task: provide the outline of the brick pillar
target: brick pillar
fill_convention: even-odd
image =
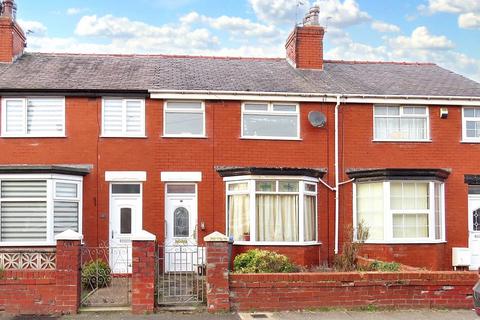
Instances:
[[[223,312],[230,311],[229,286],[229,270],[228,237],[218,232],[214,232],[204,238],[206,245],[207,277],[206,283],[207,289],[207,307],[209,312]]]
[[[56,311],[63,314],[76,314],[80,305],[81,291],[81,241],[83,237],[82,235],[71,230],[68,230],[55,237],[56,243]]]
[[[141,231],[140,233],[136,234],[132,237],[132,255],[133,259],[132,274],[132,312],[136,314],[153,313],[155,306],[155,261],[156,257],[155,253],[156,245],[156,236],[146,231]]]

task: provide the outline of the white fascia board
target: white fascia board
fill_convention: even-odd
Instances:
[[[161,181],[164,182],[201,182],[202,180],[202,173],[200,172],[161,172]]]
[[[235,100],[246,101],[299,102],[319,102],[336,103],[339,95],[342,103],[395,104],[427,105],[466,106],[480,106],[480,97],[448,96],[388,95],[368,95],[348,94],[337,94],[327,93],[323,94],[313,93],[271,92],[213,91],[185,90],[149,90],[152,99],[207,100]]]
[[[105,181],[112,182],[145,182],[147,179],[147,173],[144,171],[106,171],[105,174]]]

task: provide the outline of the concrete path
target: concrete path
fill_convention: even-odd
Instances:
[[[362,311],[340,311],[318,312],[294,312],[266,313],[250,314],[246,313],[237,315],[232,313],[215,315],[211,315],[207,313],[200,313],[186,314],[165,312],[149,315],[133,316],[127,313],[85,313],[74,316],[54,317],[41,317],[23,316],[12,317],[0,314],[0,320],[21,320],[25,319],[52,320],[56,319],[61,320],[144,320],[247,320],[349,320],[453,320],[480,320],[476,315],[474,311],[466,310],[417,310],[413,311],[378,311],[374,312]]]

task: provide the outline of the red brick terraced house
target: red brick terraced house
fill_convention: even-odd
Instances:
[[[431,63],[332,61],[323,59],[324,28],[318,24],[318,10],[314,8],[300,26],[295,27],[286,42],[286,58],[243,58],[158,55],[119,55],[35,53],[24,52],[27,37],[14,18],[13,0],[3,0],[0,21],[0,247],[47,247],[55,244],[55,235],[69,228],[83,234],[86,246],[129,244],[131,235],[143,229],[154,234],[160,244],[204,246],[202,238],[216,230],[234,238],[233,254],[253,248],[267,248],[286,254],[299,264],[316,265],[328,262],[341,250],[346,228],[362,220],[369,227],[370,236],[362,251],[368,257],[438,270],[451,270],[453,248],[464,248],[466,263],[472,270],[480,266],[480,84]]]

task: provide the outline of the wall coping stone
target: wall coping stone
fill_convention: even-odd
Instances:
[[[229,240],[229,238],[225,235],[217,231],[214,232],[204,237],[204,241],[207,242],[228,242]]]
[[[145,230],[142,230],[138,232],[132,235],[132,241],[156,241],[156,236],[153,234]]]
[[[83,235],[70,229],[67,230],[55,236],[55,240],[61,240],[59,241],[69,240],[76,241],[80,240],[80,242],[83,238]]]

